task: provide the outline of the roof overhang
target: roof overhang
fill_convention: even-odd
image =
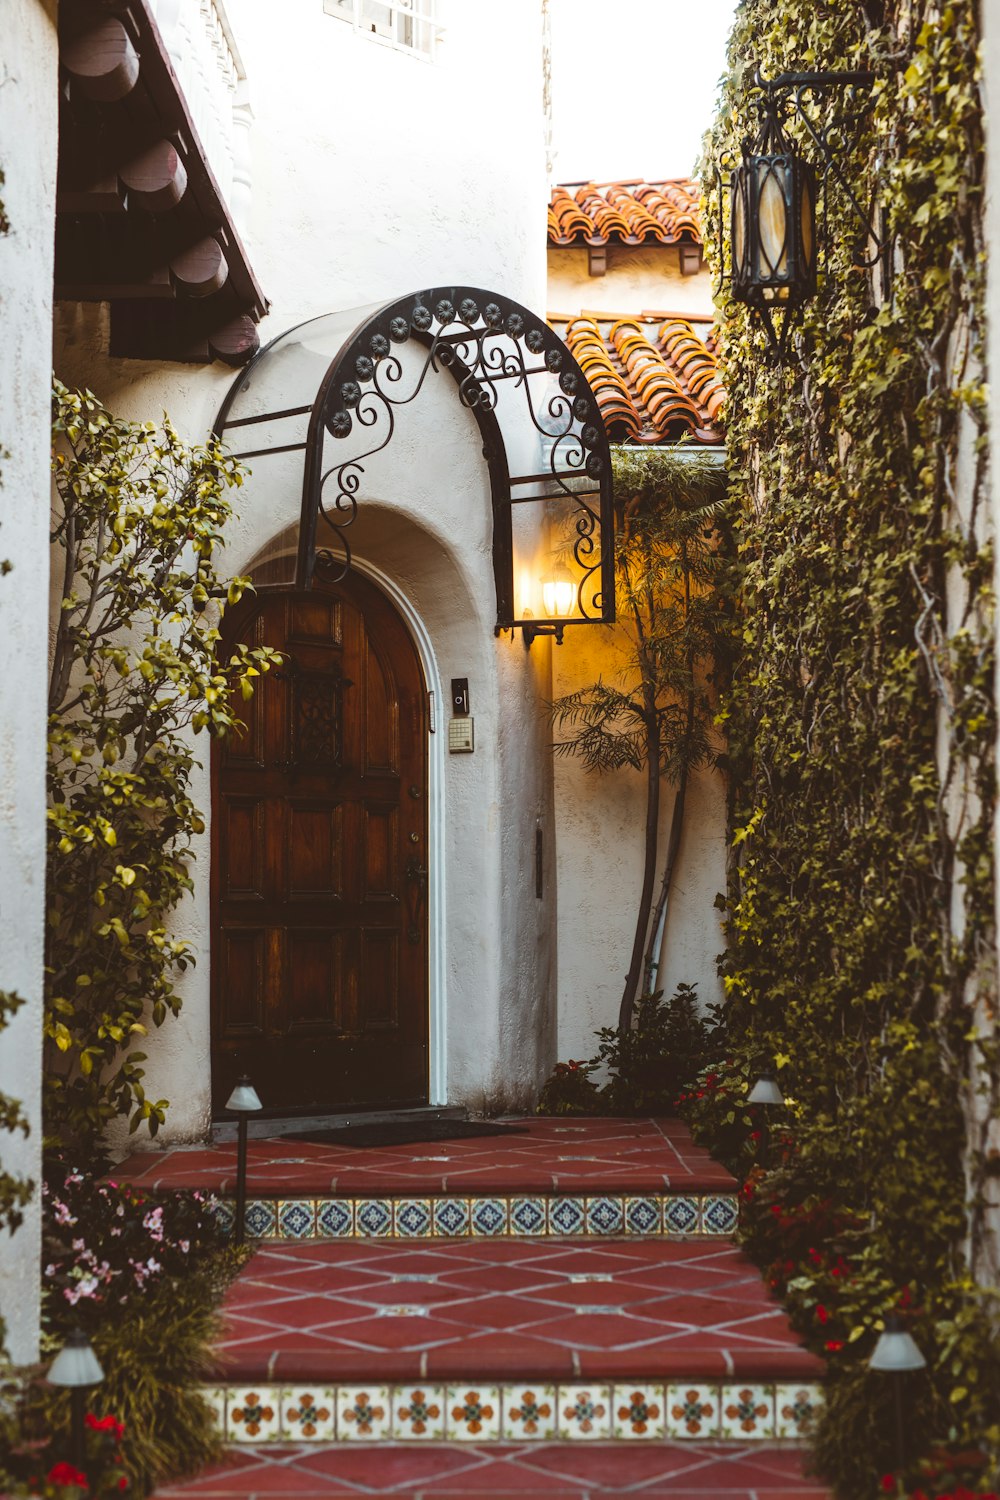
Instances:
[[[201,362],[217,358],[238,366],[250,358],[259,346],[256,324],[268,308],[204,150],[164,42],[146,0],[64,0],[60,8],[60,67],[62,82],[56,216],[55,273],[57,299],[111,304],[111,353],[119,356]]]

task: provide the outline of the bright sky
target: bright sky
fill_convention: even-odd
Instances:
[[[551,0],[554,178],[555,182],[639,178],[650,180],[690,175],[700,150],[701,136],[713,119],[718,83],[724,69],[726,42],[737,0]]]

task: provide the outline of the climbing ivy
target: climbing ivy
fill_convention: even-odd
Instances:
[[[745,654],[725,711],[735,774],[729,940],[724,966],[733,1072],[744,1075],[762,1051],[776,1058],[790,1105],[788,1146],[751,1185],[767,1214],[747,1213],[749,1243],[768,1264],[780,1258],[773,1227],[780,1220],[836,1225],[836,1254],[813,1240],[796,1247],[776,1284],[830,1365],[828,1400],[814,1440],[819,1466],[849,1500],[875,1495],[893,1460],[885,1383],[865,1370],[883,1315],[896,1304],[908,1308],[930,1372],[912,1398],[912,1471],[884,1486],[917,1485],[920,1458],[936,1445],[995,1454],[1000,1446],[1000,1383],[993,1379],[991,1323],[975,1278],[987,1274],[985,1123],[998,1101],[991,835],[994,794],[992,558],[984,537],[986,441],[983,371],[982,113],[974,0],[744,0],[737,14],[711,154],[737,150],[754,125],[748,102],[753,69],[870,68],[878,75],[866,128],[840,166],[884,211],[893,250],[889,297],[854,263],[858,232],[843,195],[830,194],[826,272],[795,336],[791,367],[773,367],[745,309],[724,306],[721,358],[728,391],[728,443],[742,566]]]

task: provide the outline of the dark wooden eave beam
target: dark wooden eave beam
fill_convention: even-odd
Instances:
[[[65,88],[57,195],[57,297],[111,302],[112,353],[143,358],[247,360],[259,345],[256,325],[268,306],[202,148],[188,106],[146,0],[63,0],[60,19]]]

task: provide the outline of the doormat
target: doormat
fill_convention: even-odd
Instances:
[[[389,1122],[380,1124],[349,1126],[284,1135],[282,1139],[327,1145],[339,1145],[362,1149],[484,1137],[524,1134],[528,1133],[527,1127],[482,1121],[431,1120],[420,1122]]]

